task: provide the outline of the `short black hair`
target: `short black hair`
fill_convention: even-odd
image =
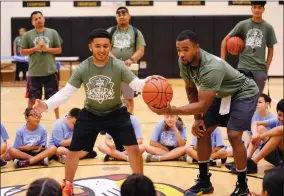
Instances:
[[[89,42],[91,42],[94,40],[92,39],[99,38],[108,38],[110,41],[111,44],[112,37],[109,32],[104,29],[100,28],[97,29],[95,29],[90,33],[89,34]]]
[[[265,102],[270,104],[272,100],[269,96],[264,93],[260,94],[259,98],[260,97],[264,98]]]
[[[277,113],[279,111],[284,112],[284,99],[281,99],[277,104],[276,109]]]
[[[32,19],[33,15],[40,14],[43,16],[42,12],[40,11],[35,11],[31,13],[30,20],[32,23]]]
[[[33,110],[33,108],[31,107],[27,107],[24,112],[24,114],[27,118],[30,114],[31,110]]]
[[[77,108],[73,108],[69,111],[68,116],[73,117],[77,120],[79,117],[79,116],[81,109]]]
[[[129,10],[125,7],[119,7],[118,9],[117,7],[116,14],[118,14],[120,10],[126,10],[127,13],[129,13]]]
[[[284,165],[281,165],[267,171],[266,171],[265,175],[263,179],[263,191],[267,191],[269,196],[284,195]]]
[[[176,41],[183,41],[187,39],[188,39],[192,42],[196,44],[199,44],[199,40],[196,34],[197,33],[192,32],[194,31],[189,30],[185,30],[181,32],[177,37]]]
[[[27,191],[26,196],[51,196],[49,195],[56,196],[62,196],[62,189],[60,185],[56,180],[49,178],[41,178],[36,180],[30,184]]]
[[[251,5],[259,5],[263,7],[266,5],[266,1],[251,1]]]
[[[156,191],[153,182],[147,177],[143,175],[134,173],[134,174],[131,175],[127,177],[127,178],[123,183],[121,187],[121,196],[156,196]]]

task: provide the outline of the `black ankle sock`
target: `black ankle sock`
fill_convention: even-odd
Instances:
[[[209,160],[207,161],[203,161],[199,162],[201,161],[198,162],[199,166],[199,170],[200,176],[202,179],[208,179],[207,176],[208,178],[209,168]]]
[[[237,171],[238,181],[239,185],[242,187],[243,187],[247,185],[246,182],[246,170],[244,171]]]

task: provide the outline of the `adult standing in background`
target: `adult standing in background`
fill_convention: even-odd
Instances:
[[[20,51],[21,55],[29,56],[29,70],[30,82],[27,83],[27,93],[26,97],[29,98],[28,105],[30,107],[34,105],[36,99],[42,99],[42,88],[44,88],[45,99],[48,99],[58,91],[58,73],[56,68],[55,55],[62,53],[61,43],[62,45],[62,40],[56,30],[45,27],[45,19],[43,15],[40,11],[34,11],[31,15],[30,19],[34,27],[35,28],[25,33],[21,40],[20,45],[21,49]],[[55,113],[56,119],[59,119],[59,108],[55,108]]]
[[[126,7],[120,7],[116,10],[116,14],[117,26],[112,27],[107,30],[112,36],[112,46],[111,55],[123,61],[129,67],[134,63],[136,63],[143,57],[146,44],[143,36],[141,32],[136,28],[131,25],[130,24],[131,15]],[[122,83],[122,90],[123,98],[127,100],[129,104],[129,112],[133,114],[134,110],[134,100],[135,93],[126,83]]]
[[[26,62],[17,61],[16,64],[16,70],[15,77],[15,81],[20,81],[20,79],[19,75],[22,70],[23,73],[23,80],[26,80],[26,73],[28,70],[28,63]],[[25,28],[20,28],[19,31],[19,36],[16,37],[13,42],[13,55],[16,56],[20,56],[20,42],[23,35],[25,34],[26,30]]]

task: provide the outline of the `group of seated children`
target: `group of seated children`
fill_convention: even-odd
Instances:
[[[6,166],[5,157],[8,151],[14,161],[15,168],[26,167],[32,165],[42,165],[47,166],[50,159],[55,159],[64,164],[67,153],[71,142],[73,130],[80,113],[80,109],[74,107],[64,118],[58,119],[52,129],[50,140],[47,146],[47,130],[39,124],[42,116],[37,116],[32,108],[28,107],[24,112],[26,123],[23,127],[18,128],[14,144],[9,150],[7,144],[8,135],[3,125],[1,123],[1,167]],[[251,130],[246,131],[244,139],[247,149],[247,173],[257,173],[257,163],[263,158],[272,164],[276,166],[280,165],[283,161],[284,141],[283,137],[284,99],[278,102],[277,107],[277,118],[269,112],[269,107],[271,100],[267,95],[262,94],[259,98],[255,114],[252,119],[252,123]],[[164,119],[157,123],[152,134],[149,145],[143,145],[143,137],[140,122],[131,114],[131,119],[141,154],[147,152],[146,162],[152,162],[172,160],[183,161],[190,163],[194,163],[198,161],[197,150],[197,138],[194,136],[190,145],[186,145],[187,139],[187,129],[180,117],[176,115],[164,115]],[[225,163],[227,158],[232,152],[228,151],[226,152],[221,130],[218,126],[213,132],[211,136],[212,151],[210,165],[220,167]],[[98,146],[98,150],[105,154],[104,161],[128,161],[128,156],[122,145],[115,143],[112,138],[111,135],[107,134],[104,142]],[[95,151],[91,152],[82,151],[80,158],[95,158],[97,155]],[[236,174],[235,164],[233,162],[224,164],[227,168]],[[123,100],[124,105],[128,108],[128,102]],[[255,153],[258,149],[260,151]]]
[[[257,165],[260,160],[264,159],[273,165],[278,166],[283,163],[284,147],[284,134],[283,130],[284,114],[284,99],[280,100],[277,104],[276,108],[277,114],[277,118],[269,112],[269,107],[271,102],[271,98],[264,94],[260,95],[257,106],[256,111],[252,119],[251,130],[246,132],[244,142],[247,147],[247,173],[250,174],[257,173],[258,171]],[[232,173],[236,173],[235,162],[227,163],[225,165]]]

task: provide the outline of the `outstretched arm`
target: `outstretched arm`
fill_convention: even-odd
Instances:
[[[47,100],[46,101],[42,101],[38,99],[37,99],[35,104],[33,107],[35,110],[37,114],[41,114],[43,112],[47,110],[49,111],[53,110],[64,103],[73,95],[78,91],[78,88],[75,87],[68,83],[67,82],[66,86],[59,91]]]

